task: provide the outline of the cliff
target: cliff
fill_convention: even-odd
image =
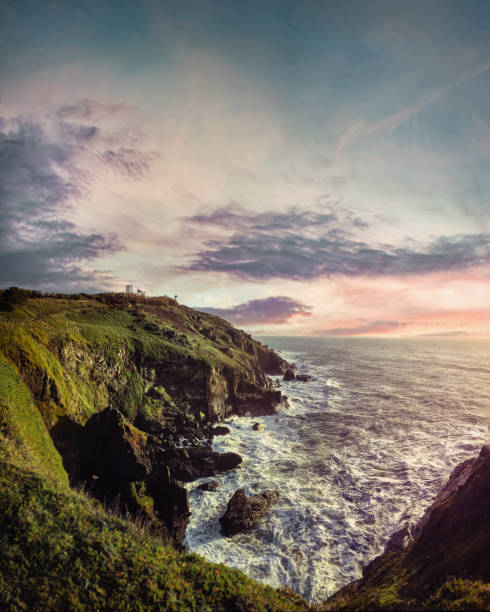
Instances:
[[[325,610],[337,609],[358,610],[370,609],[459,610],[490,609],[490,466],[490,447],[484,446],[478,456],[459,465],[422,518],[415,526],[407,526],[392,536],[384,553],[364,568],[363,577],[341,589],[320,609]]]
[[[13,306],[6,304],[0,315],[0,490],[1,510],[0,601],[5,609],[43,609],[89,607],[93,609],[203,609],[304,609],[306,604],[294,594],[263,587],[238,573],[177,550],[182,547],[189,515],[187,493],[180,481],[237,467],[242,458],[233,453],[212,452],[213,424],[232,414],[271,414],[282,398],[266,374],[281,374],[288,364],[264,346],[217,317],[187,309],[170,298],[130,299],[122,295],[33,297]]]
[[[242,458],[234,453],[215,453],[210,446],[216,423],[232,414],[271,414],[282,398],[266,374],[280,375],[289,365],[273,352],[219,318],[189,309],[168,298],[138,299],[103,295],[66,297],[32,297],[0,312],[0,608],[8,610],[96,609],[121,610],[305,610],[310,608],[300,597],[284,589],[276,591],[223,566],[213,564],[181,550],[190,510],[183,482],[239,467]],[[369,563],[360,580],[346,586],[316,610],[490,609],[490,450],[485,446],[478,457],[459,466],[419,523],[393,534],[383,555]]]

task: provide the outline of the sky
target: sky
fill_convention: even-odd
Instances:
[[[485,0],[387,0],[188,0],[90,1],[0,0],[0,288],[15,285],[49,291],[120,291],[129,282],[153,295],[176,295],[181,303],[212,312],[256,334],[339,336],[489,335],[490,329],[490,3]]]

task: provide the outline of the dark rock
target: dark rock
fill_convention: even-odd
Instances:
[[[243,459],[239,454],[232,452],[228,452],[224,453],[218,453],[218,469],[221,471],[227,471],[233,469],[242,463]]]
[[[170,537],[172,544],[178,548],[182,548],[185,536],[186,528],[191,514],[188,499],[187,490],[176,482],[170,476],[169,470],[167,469],[152,477],[149,483],[150,491],[154,501],[154,508],[156,516],[162,521],[166,528]]]
[[[117,409],[108,408],[91,417],[85,427],[85,433],[91,445],[91,449],[83,470],[88,479],[93,473],[111,483],[114,488],[119,488],[128,482],[145,480],[151,470],[151,463],[146,454],[147,436],[131,424]]]
[[[242,457],[236,453],[231,452],[223,453],[219,453],[212,450],[210,446],[203,446],[205,445],[183,448],[176,448],[166,449],[160,456],[158,460],[162,465],[168,466],[173,476],[179,480],[188,482],[203,477],[213,476],[223,471],[233,469],[239,465],[242,461]]]
[[[295,379],[304,382],[310,382],[312,379],[313,378],[309,375],[305,374],[297,374]]]
[[[266,515],[273,503],[277,501],[279,495],[277,491],[266,491],[257,495],[251,496],[247,496],[244,489],[238,489],[231,498],[228,503],[225,514],[219,519],[225,535],[231,536],[237,533],[249,530],[257,524]]]
[[[197,489],[205,491],[216,491],[219,487],[220,486],[218,481],[210,481],[200,484],[202,485],[198,485]]]
[[[401,575],[404,581],[402,594],[411,602],[411,608],[419,609],[418,605],[445,583],[448,577],[479,580],[487,583],[490,579],[490,532],[488,528],[490,521],[490,446],[484,446],[478,457],[463,462],[454,469],[448,481],[417,525],[409,525],[392,535],[384,553],[376,558],[363,569],[363,578],[344,587],[328,600],[333,610],[339,607],[350,609],[348,598],[354,594],[363,592],[370,594],[380,587],[385,576],[395,579]],[[398,567],[394,574],[390,574],[394,566]]]
[[[288,362],[283,359],[274,351],[266,346],[256,343],[256,353],[259,366],[269,375],[276,375],[283,374],[289,366]]]
[[[250,392],[240,393],[236,395],[236,412],[240,415],[258,416],[274,414],[275,412],[275,407],[281,403],[282,399],[281,392],[274,390],[268,390],[261,393]]]
[[[257,422],[253,424],[252,429],[256,431],[261,431],[265,430],[265,426],[262,424]]]
[[[230,429],[228,427],[222,426],[217,426],[213,428],[212,427],[211,434],[215,436],[226,435],[230,433]]]
[[[162,435],[165,431],[165,427],[161,422],[156,419],[150,418],[142,415],[138,415],[135,424],[139,429],[149,434],[156,435]]]
[[[293,369],[287,369],[285,373],[284,374],[283,380],[287,381],[294,380],[296,377]]]

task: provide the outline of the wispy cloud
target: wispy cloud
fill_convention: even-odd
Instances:
[[[335,151],[336,155],[340,154],[350,142],[358,136],[366,136],[382,132],[391,132],[403,124],[409,121],[419,113],[450,91],[466,82],[479,76],[490,70],[490,61],[485,61],[477,67],[464,72],[456,79],[429,92],[422,97],[418,102],[389,115],[372,124],[367,123],[363,120],[359,120],[352,124],[342,136],[337,143]]]
[[[391,321],[384,321],[375,321],[361,325],[349,327],[340,327],[316,330],[314,335],[323,336],[351,336],[384,334],[397,331],[409,325],[407,322]]]
[[[286,296],[277,296],[268,298],[252,300],[227,309],[219,308],[201,307],[197,307],[198,310],[219,316],[234,324],[241,325],[270,324],[279,324],[286,323],[294,317],[307,317],[311,316],[311,307],[307,306],[301,302]]]

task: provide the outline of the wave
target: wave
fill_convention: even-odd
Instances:
[[[281,339],[268,340],[269,345],[289,348],[287,358],[314,376],[311,383],[282,382],[282,391],[289,398],[277,414],[258,418],[234,417],[226,422],[231,434],[215,438],[214,450],[239,452],[244,459],[241,468],[217,477],[220,487],[215,493],[197,490],[198,482],[188,484],[192,513],[186,542],[190,549],[213,561],[225,563],[275,587],[288,586],[313,602],[323,600],[344,584],[361,576],[362,565],[381,552],[389,536],[407,520],[417,520],[456,464],[476,454],[488,437],[489,398],[486,392],[487,380],[482,368],[463,384],[456,368],[442,368],[439,364],[448,362],[447,354],[431,360],[431,370],[424,353],[416,360],[413,351],[406,360],[403,348],[378,342],[368,356],[376,370],[364,368],[366,343],[326,344],[323,353],[318,342],[309,345],[307,340]],[[227,539],[221,534],[218,519],[224,513],[228,499],[239,486],[252,494],[268,489],[278,489],[281,498],[256,530]],[[266,427],[262,432],[253,431],[252,424],[258,421]],[[342,360],[334,352],[342,348]],[[423,379],[419,368],[422,361],[424,365]],[[481,356],[465,355],[477,361]]]

